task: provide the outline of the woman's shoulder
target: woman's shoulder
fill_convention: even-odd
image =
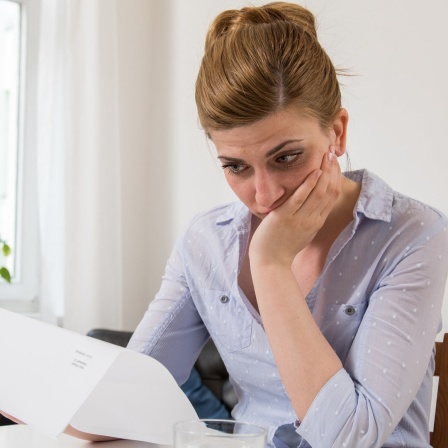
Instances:
[[[415,225],[423,227],[434,224],[445,229],[445,232],[448,224],[448,218],[440,209],[426,202],[409,196],[403,193],[394,190],[393,194],[392,213],[392,217],[396,219],[404,220]]]
[[[418,199],[409,196],[394,189],[384,180],[377,175],[367,170],[360,170],[346,174],[351,179],[361,183],[362,187],[360,197],[358,201],[357,208],[369,217],[376,218],[389,222],[406,221],[408,224],[413,223],[420,225],[438,222],[446,226],[448,223],[448,219],[442,211],[435,207]]]
[[[448,218],[441,210],[429,204],[399,192],[394,192],[394,208],[397,214],[405,214],[408,219],[427,219],[433,221],[439,221],[448,224]]]

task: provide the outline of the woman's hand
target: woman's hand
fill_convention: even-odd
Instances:
[[[267,215],[256,230],[252,238],[249,250],[249,256],[252,264],[283,264],[290,269],[296,254],[309,244],[324,224],[334,206],[341,191],[341,171],[332,147],[329,152],[324,155],[320,170],[313,171],[289,198],[277,208]]]

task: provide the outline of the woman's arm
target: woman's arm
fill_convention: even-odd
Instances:
[[[252,239],[249,251],[251,271],[258,304],[263,323],[283,382],[299,419],[304,417],[315,397],[324,385],[343,365],[317,326],[306,302],[305,297],[291,269],[296,254],[309,244],[323,224],[331,211],[339,194],[341,173],[334,154],[329,152],[324,157],[320,172],[313,172],[288,201],[265,218],[256,231]]]
[[[264,326],[284,385],[299,419],[303,419],[315,397],[332,376],[342,368],[342,363],[318,327],[311,313],[303,295],[291,270],[283,269],[279,267],[271,266],[260,269],[260,275],[255,278],[258,303]],[[282,300],[273,300],[274,297]]]
[[[195,361],[209,337],[208,332],[201,319],[191,297],[183,260],[184,242],[185,237],[183,233],[178,239],[167,264],[160,289],[152,301],[133,334],[127,348],[153,357],[163,364],[170,372],[179,384],[183,384],[188,378]]]

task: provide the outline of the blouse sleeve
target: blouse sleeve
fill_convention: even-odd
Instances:
[[[296,431],[312,446],[327,447],[358,447],[382,446],[403,417],[414,400],[427,400],[417,396],[423,381],[429,381],[433,368],[433,352],[435,337],[440,328],[440,316],[447,274],[448,240],[446,219],[442,218],[425,227],[412,242],[408,242],[394,265],[381,280],[369,298],[367,309],[351,346],[343,369],[336,373],[320,391]],[[414,412],[425,413],[426,405]]]
[[[193,365],[209,336],[192,300],[185,274],[182,252],[183,248],[183,240],[181,236],[177,242],[167,264],[160,289],[137,327],[129,343],[128,348],[148,355],[156,359],[167,367],[178,383],[182,385],[188,378]]]

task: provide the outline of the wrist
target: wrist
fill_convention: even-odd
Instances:
[[[274,256],[271,254],[262,255],[249,252],[249,259],[251,270],[252,271],[256,269],[264,269],[277,270],[275,269],[284,270],[291,270],[292,264],[295,257],[288,256],[283,254],[282,256]]]

